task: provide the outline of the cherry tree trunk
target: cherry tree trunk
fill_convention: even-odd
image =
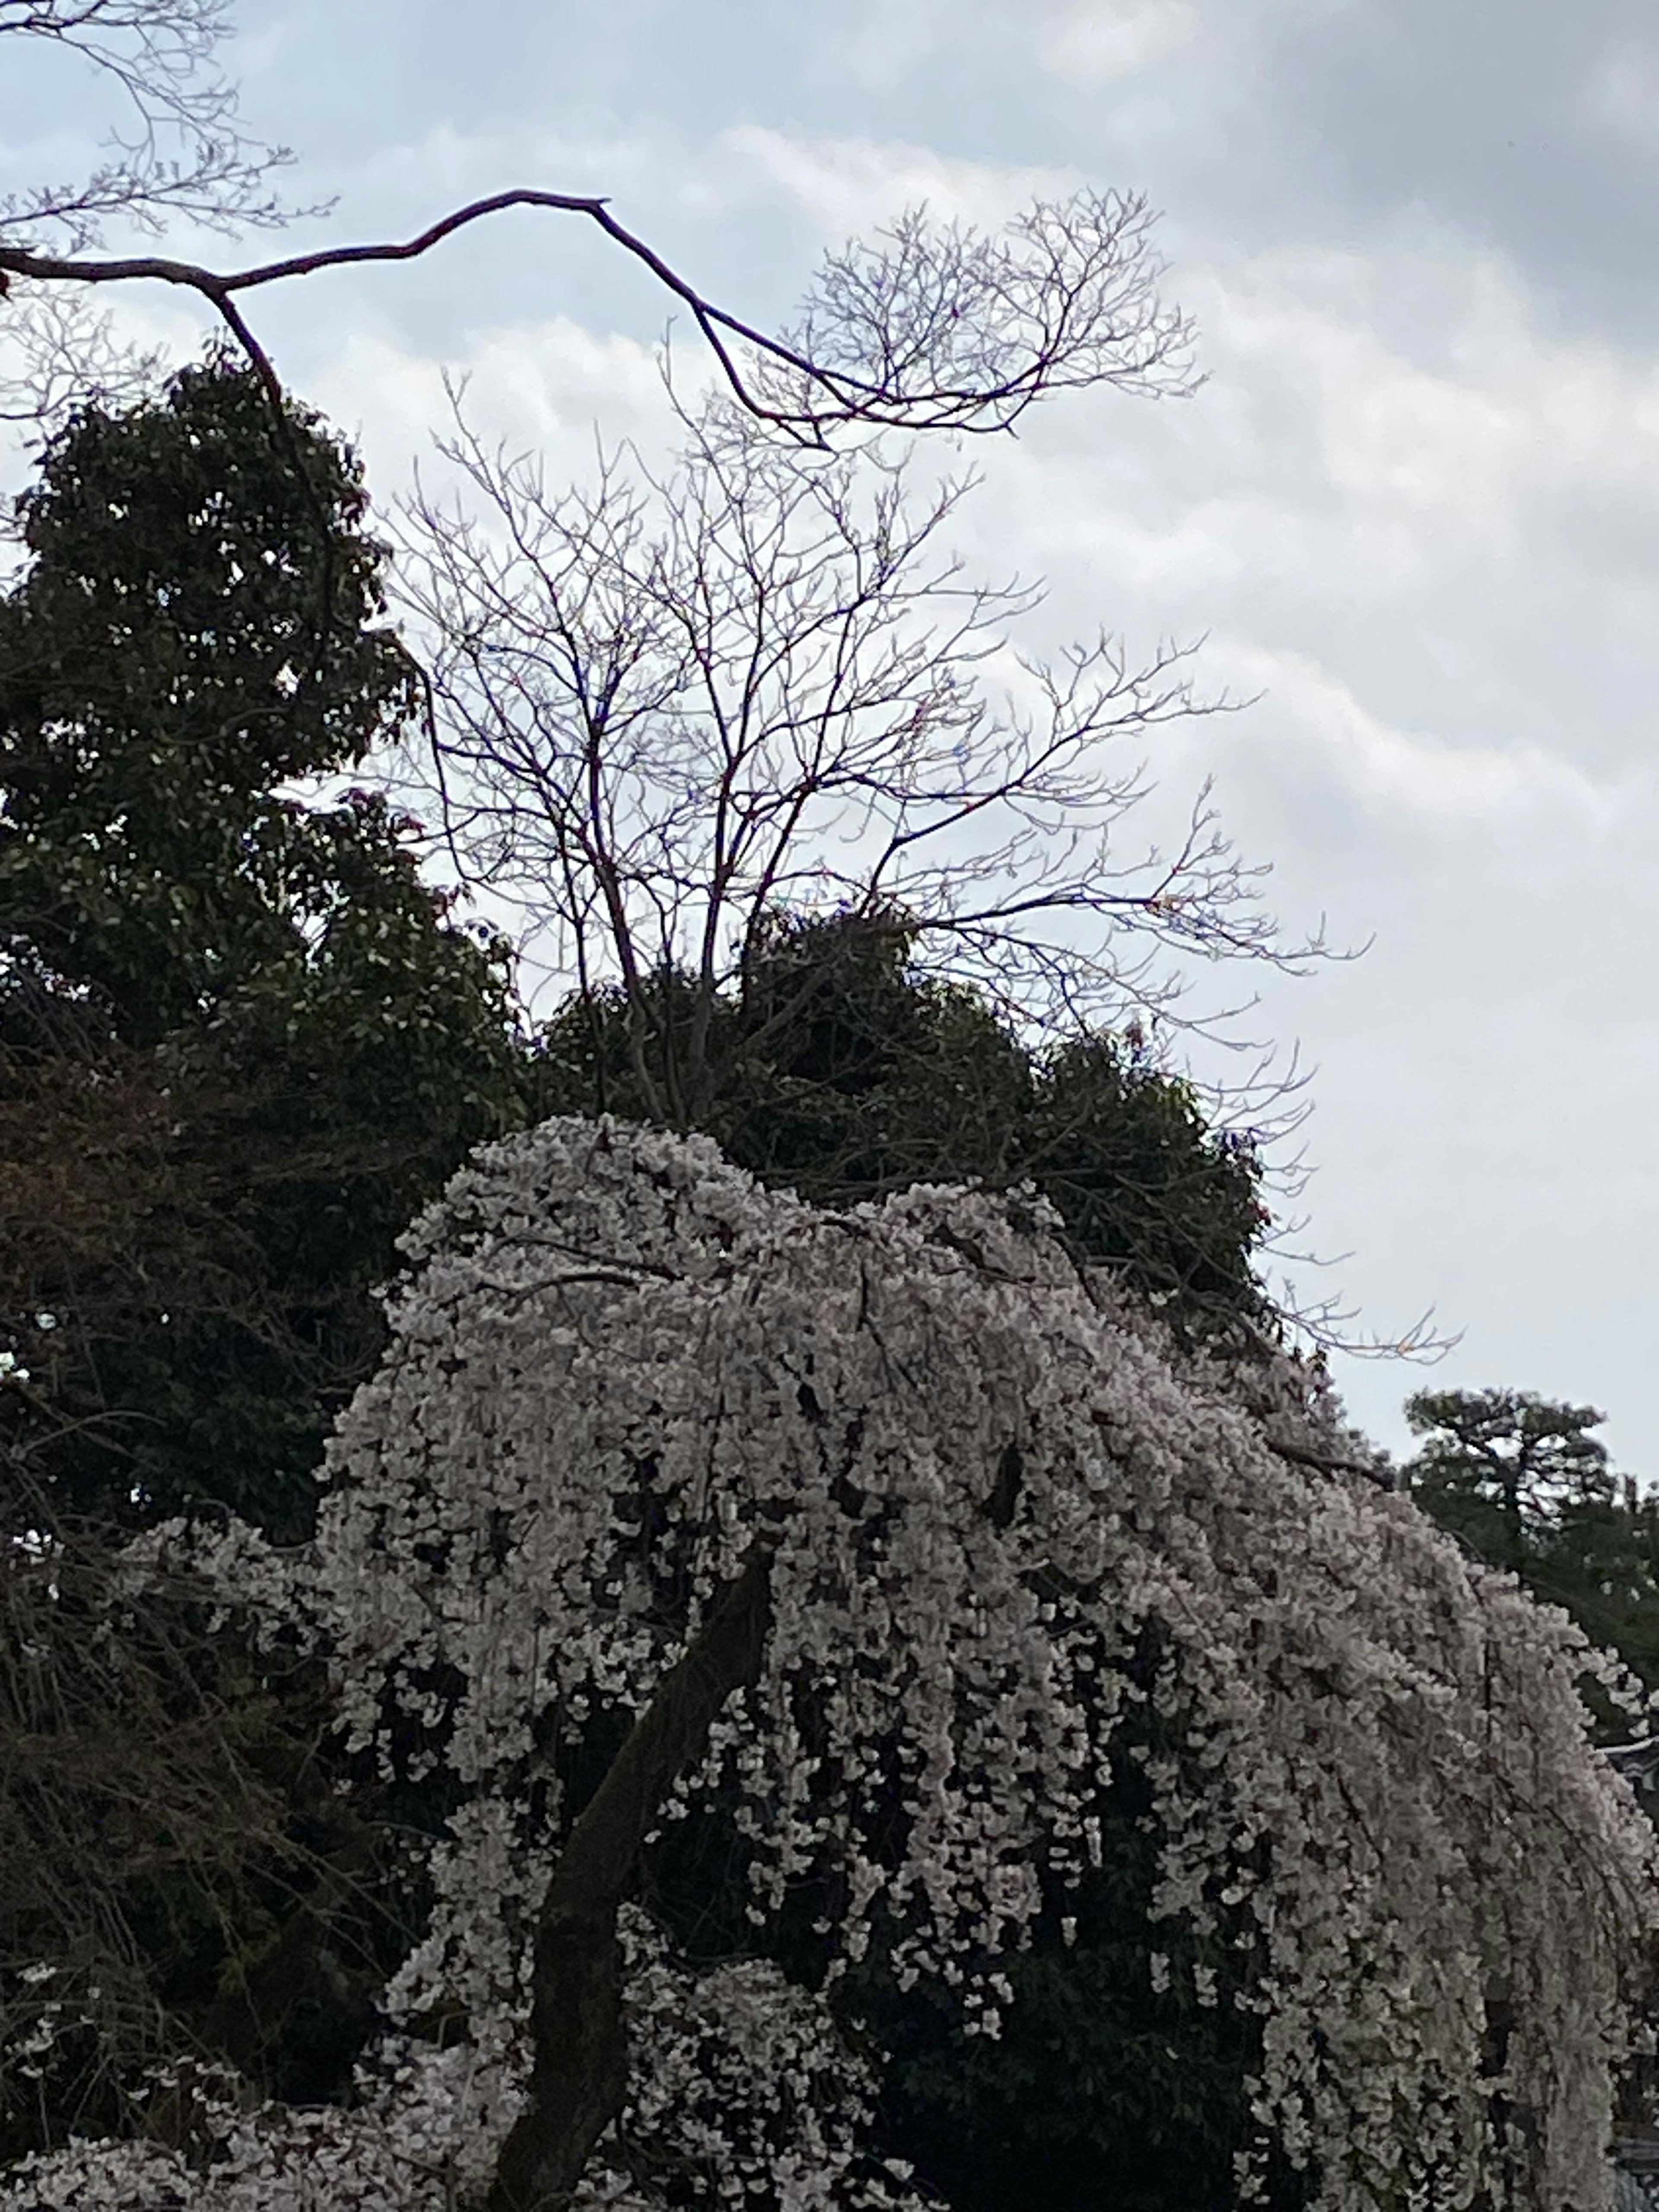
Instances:
[[[527,2103],[503,2148],[489,2200],[489,2212],[562,2212],[577,2186],[599,2137],[623,2109],[628,2077],[617,1918],[642,1845],[677,1778],[702,1755],[712,1723],[732,1692],[757,1680],[770,1621],[769,1549],[759,1545],[713,1604],[700,1632],[640,1717],[599,1789],[574,1826],[540,1912],[534,1954],[532,2025],[532,2064]]]

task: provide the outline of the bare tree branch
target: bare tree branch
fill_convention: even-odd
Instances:
[[[768,437],[729,400],[685,418],[689,445],[678,471],[660,480],[613,455],[591,489],[550,494],[534,465],[488,451],[462,423],[445,448],[475,507],[419,501],[405,534],[404,590],[433,646],[431,764],[416,774],[441,786],[447,834],[469,880],[522,906],[564,976],[620,985],[635,1018],[640,1080],[663,1121],[693,1127],[712,1081],[708,1012],[719,992],[742,988],[772,916],[781,908],[906,916],[922,966],[976,986],[1023,1025],[1063,1035],[1152,1013],[1173,1019],[1181,962],[1240,960],[1293,969],[1326,948],[1284,942],[1201,790],[1175,847],[1124,845],[1126,823],[1150,793],[1139,746],[1164,726],[1229,706],[1195,696],[1184,647],[1167,643],[1140,666],[1106,635],[1047,665],[1013,656],[1006,633],[1037,595],[969,582],[941,544],[967,482],[911,501],[903,459],[803,452]],[[655,981],[669,969],[695,978],[702,1012],[666,1068],[644,1066]]]
[[[282,223],[294,212],[268,190],[270,173],[292,161],[288,149],[265,145],[246,135],[237,118],[237,88],[216,71],[216,52],[230,31],[229,0],[0,0],[0,34],[31,39],[78,58],[117,88],[132,122],[128,136],[115,131],[106,142],[110,156],[79,184],[44,185],[0,198],[0,235],[53,236],[66,252],[77,253],[97,243],[112,218],[156,233],[169,216],[180,215],[224,231]]]
[[[0,35],[33,40],[41,52],[72,56],[116,91],[126,123],[105,137],[102,158],[80,179],[50,181],[0,196],[0,253],[75,258],[100,246],[112,225],[154,235],[177,217],[224,232],[278,226],[296,214],[326,212],[290,205],[271,190],[271,176],[293,159],[287,149],[262,143],[244,131],[237,116],[237,89],[216,68],[216,52],[231,28],[229,0],[0,0]],[[32,422],[50,431],[77,404],[122,403],[154,382],[156,357],[117,339],[109,314],[94,312],[84,288],[26,284],[11,292],[0,336],[18,368],[0,368],[0,421]],[[0,301],[8,297],[13,264],[0,261]]]
[[[847,424],[980,432],[1007,429],[1044,392],[1102,382],[1146,393],[1190,392],[1188,320],[1156,295],[1162,268],[1149,243],[1153,220],[1142,197],[1087,192],[1066,204],[1036,204],[998,238],[928,224],[920,210],[906,216],[872,247],[851,247],[825,261],[797,331],[769,336],[712,303],[598,198],[519,187],[467,204],[405,241],[325,247],[233,272],[155,254],[109,258],[0,243],[0,276],[41,285],[93,286],[149,282],[192,290],[217,313],[273,390],[276,372],[236,304],[243,293],[339,267],[412,260],[480,219],[514,208],[580,215],[641,264],[690,314],[735,398],[759,421],[811,445]],[[0,233],[25,225],[27,208],[0,223]]]
[[[112,315],[97,311],[91,296],[35,288],[15,304],[8,333],[21,359],[17,371],[0,381],[0,422],[50,426],[62,421],[73,407],[92,404],[112,407],[131,403],[155,388],[164,366],[159,351],[124,343],[116,334]]]

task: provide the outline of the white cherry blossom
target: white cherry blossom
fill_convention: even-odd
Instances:
[[[1126,1711],[1148,1695],[1183,1748],[1147,1763],[1163,1836],[1157,1915],[1201,1927],[1243,1915],[1243,2002],[1261,2014],[1261,2069],[1250,2089],[1262,2136],[1317,2172],[1319,2212],[1500,2203],[1547,2212],[1609,2203],[1605,2149],[1640,1936],[1655,1923],[1650,1839],[1626,1787],[1589,1747],[1576,1680],[1591,1661],[1568,1620],[1468,1560],[1404,1498],[1365,1478],[1366,1450],[1294,1362],[1183,1355],[1153,1319],[1069,1260],[1041,1202],[932,1188],[838,1216],[762,1189],[701,1139],[561,1120],[481,1152],[404,1239],[413,1272],[389,1297],[392,1350],[337,1425],[315,1542],[280,1554],[240,1528],[163,1531],[133,1559],[193,1557],[222,1594],[330,1656],[348,1737],[391,1773],[447,1770],[465,1796],[433,1858],[432,1923],[385,1994],[387,2033],[351,2112],[244,2111],[224,2085],[213,2163],[139,2144],[75,2146],[0,2186],[0,2209],[198,2212],[421,2212],[483,2198],[500,2148],[531,2097],[535,1933],[574,1850],[558,1758],[596,1715],[650,1716],[745,1577],[757,1599],[746,1669],[647,1824],[694,1818],[709,1790],[735,1792],[753,1854],[751,1914],[763,1925],[793,1881],[834,1875],[830,1982],[811,1993],[753,1960],[694,1972],[635,1905],[615,1916],[627,2044],[626,2088],[581,2177],[582,2206],[647,2207],[664,2172],[698,2176],[696,2201],[826,2211],[926,2203],[868,2139],[875,2056],[853,2051],[831,2008],[836,1971],[887,1928],[900,1980],[940,1978],[989,2035],[1012,1995],[997,1960],[1026,1939],[1045,1895],[1089,1865]],[[440,2052],[416,2029],[435,2006],[465,2019],[465,2040]],[[1125,1663],[1150,1647],[1159,1659],[1149,1689]]]

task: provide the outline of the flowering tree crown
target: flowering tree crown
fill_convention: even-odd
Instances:
[[[838,2021],[836,1984],[875,1942],[899,1976],[948,1984],[975,2031],[994,2036],[1010,1992],[999,1965],[1098,1857],[1102,1795],[1132,1743],[1147,1765],[1162,1845],[1154,1917],[1229,1931],[1241,1957],[1236,2001],[1261,2015],[1254,2107],[1266,2146],[1316,2175],[1320,2212],[1491,2201],[1551,2211],[1601,2204],[1634,1937],[1651,1919],[1645,1826],[1588,1745],[1575,1683],[1588,1655],[1567,1621],[1469,1562],[1404,1498],[1364,1478],[1364,1452],[1295,1363],[1185,1359],[1150,1320],[1071,1261],[1040,1203],[934,1188],[841,1215],[763,1190],[703,1139],[561,1120],[480,1152],[404,1240],[413,1272],[388,1300],[393,1348],[337,1426],[315,1542],[284,1554],[237,1526],[145,1540],[193,1546],[227,1595],[331,1655],[350,1744],[403,1778],[444,1777],[459,1803],[434,1856],[431,1925],[386,1992],[389,2038],[354,2113],[227,2119],[236,2148],[191,2182],[195,2212],[315,2201],[277,2186],[304,2130],[331,2209],[504,2194],[513,2148],[542,2109],[557,1924],[613,1960],[624,2031],[613,2105],[581,2158],[575,2203],[920,2207],[919,2185],[877,2154],[867,2129],[873,2075]],[[583,1892],[584,1822],[617,1817],[604,1784],[586,1810],[566,1801],[568,1753],[608,1717],[653,1783],[634,1809],[633,1858],[718,1793],[738,1808],[757,1928],[805,1881],[823,1898],[824,1986],[804,1990],[753,1960],[697,1973],[607,1874]],[[145,2204],[185,2170],[150,2148],[82,2149],[35,2168],[3,2203]],[[465,2040],[440,2052],[424,2037],[436,2015],[465,2021]],[[1137,1708],[1161,1717],[1167,1755],[1126,1723]],[[638,1750],[679,1728],[673,1759]]]

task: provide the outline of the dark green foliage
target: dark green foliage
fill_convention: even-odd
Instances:
[[[1564,1504],[1545,1558],[1528,1580],[1536,1595],[1566,1608],[1594,1644],[1614,1651],[1650,1689],[1659,1689],[1659,1498],[1638,1493],[1633,1480],[1623,1478],[1617,1496]],[[1630,1723],[1621,1717],[1616,1725],[1620,1735],[1628,1735]]]
[[[297,811],[273,795],[281,782],[354,764],[411,710],[415,671],[392,632],[380,623],[380,547],[362,532],[366,498],[354,459],[297,407],[283,435],[256,377],[221,360],[183,371],[163,399],[116,414],[87,410],[54,440],[18,510],[31,562],[0,611],[0,778],[4,793],[3,920],[58,975],[97,990],[124,1040],[153,1046],[251,970],[284,957],[297,903],[321,891],[319,863]]]
[[[1139,1041],[1099,1037],[1066,1047],[1049,1056],[1040,1070],[1033,1138],[1020,1163],[1058,1208],[1072,1237],[1087,1257],[1119,1265],[1130,1282],[1165,1304],[1168,1317],[1215,1327],[1239,1312],[1265,1322],[1269,1310],[1252,1268],[1252,1257],[1270,1219],[1261,1196],[1261,1164],[1249,1134],[1212,1131],[1206,1123],[1194,1092],[1186,1081],[1160,1071]]]
[[[1596,1409],[1547,1401],[1531,1393],[1491,1389],[1479,1392],[1419,1392],[1407,1401],[1407,1416],[1413,1432],[1427,1439],[1408,1469],[1420,1503],[1495,1563],[1519,1570],[1532,1546],[1550,1537],[1562,1507],[1610,1502],[1614,1492],[1605,1448],[1587,1432],[1606,1419]]]
[[[868,2007],[891,2058],[882,2107],[886,2146],[910,2160],[954,2212],[999,2212],[1015,2203],[1031,2212],[1231,2212],[1237,2198],[1233,2158],[1250,2138],[1243,2081],[1259,2057],[1257,2022],[1233,2008],[1224,1956],[1178,1932],[1150,1929],[1144,1911],[1151,1893],[1151,1842],[1121,1812],[1105,1827],[1109,1859],[1069,1905],[1078,1923],[1075,1943],[1066,1947],[1052,1910],[1035,1929],[1033,1948],[1003,1962],[1013,1995],[996,2039],[965,2035],[945,1992],[934,1986]],[[1220,2002],[1200,2007],[1192,1988],[1191,1966],[1209,1958],[1223,1966]],[[1305,2176],[1276,2174],[1276,2212],[1292,2212],[1310,2193]],[[1152,1936],[1170,1959],[1171,1986],[1160,1996],[1150,1988]]]
[[[1405,1471],[1418,1504],[1489,1563],[1516,1572],[1534,1597],[1565,1608],[1596,1647],[1614,1650],[1650,1687],[1659,1687],[1659,1497],[1640,1494],[1633,1480],[1612,1472],[1606,1447],[1589,1432],[1606,1418],[1598,1411],[1510,1389],[1419,1394],[1407,1401],[1407,1419],[1425,1443]],[[1604,1714],[1616,1734],[1628,1733],[1628,1722]]]
[[[1056,1205],[1081,1255],[1116,1267],[1182,1322],[1213,1328],[1239,1315],[1268,1317],[1250,1259],[1267,1222],[1252,1143],[1208,1129],[1189,1085],[1158,1069],[1139,1038],[1093,1037],[1035,1054],[970,991],[919,977],[909,963],[916,932],[901,918],[837,916],[776,920],[738,988],[708,1004],[688,978],[658,977],[642,1006],[617,992],[571,1000],[544,1032],[538,1069],[538,1113],[611,1111],[648,1120],[651,1097],[675,1089],[664,1071],[691,1059],[700,1019],[706,1103],[696,1124],[769,1185],[791,1187],[817,1205],[846,1206],[922,1182],[1034,1182]]]
[[[283,789],[288,779],[348,770],[411,711],[413,667],[382,617],[380,566],[356,461],[300,408],[280,429],[256,379],[214,361],[126,413],[84,412],[51,447],[22,507],[29,561],[0,603],[0,1501],[7,1531],[52,1531],[58,1561],[103,1559],[123,1528],[216,1501],[289,1540],[309,1528],[324,1437],[337,1410],[379,1362],[386,1340],[373,1288],[395,1270],[394,1238],[477,1143],[523,1120],[523,1061],[501,948],[457,928],[417,874],[404,823],[375,796],[309,806]],[[191,1602],[148,1609],[112,1686],[67,1598],[25,1589],[28,1554],[9,1549],[7,1596],[33,1609],[0,1649],[0,1755],[13,1787],[0,1866],[0,1978],[26,1958],[107,1993],[100,2026],[69,2039],[54,2076],[8,2112],[13,2148],[121,2121],[121,2069],[162,2050],[229,2057],[274,2093],[307,2100],[337,2093],[412,1924],[386,1806],[338,1794],[325,1684],[253,1653]]]
[[[256,378],[220,360],[182,373],[161,398],[115,416],[89,410],[55,440],[21,507],[31,562],[0,608],[0,1131],[9,1139],[0,1243],[0,1328],[32,1381],[4,1409],[39,1499],[122,1518],[168,1513],[192,1498],[218,1498],[285,1537],[303,1533],[327,1421],[380,1356],[382,1326],[368,1291],[392,1269],[393,1237],[475,1143],[521,1118],[520,1060],[500,951],[447,924],[383,800],[357,792],[326,808],[283,794],[284,780],[348,769],[407,717],[415,699],[412,665],[381,617],[380,549],[363,529],[366,501],[354,459],[297,407],[281,434]]]
[[[1244,2081],[1260,2058],[1259,2021],[1237,2008],[1238,1957],[1217,1938],[1197,1939],[1182,1924],[1151,1923],[1158,1838],[1141,1772],[1127,1761],[1098,1803],[1102,1863],[1075,1894],[1053,1894],[1026,1949],[999,1962],[1013,1992],[995,2038],[968,2034],[951,1993],[933,1983],[900,1993],[877,1964],[853,1983],[847,1999],[891,2055],[881,2102],[884,2143],[909,2160],[954,2212],[999,2212],[1014,2203],[1030,2212],[1231,2212],[1236,2198],[1235,2155],[1252,2140]],[[1295,2212],[1310,2193],[1307,2177],[1275,2168],[1271,2201],[1278,2212]],[[1217,2002],[1200,2002],[1193,1970],[1212,1973]],[[1153,1987],[1153,1954],[1167,1960],[1168,1988]],[[1073,1941],[1066,1943],[1061,1914],[1074,1920]]]

